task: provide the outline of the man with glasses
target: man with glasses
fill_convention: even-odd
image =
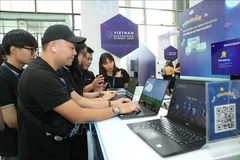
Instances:
[[[24,30],[20,29],[15,29],[17,30],[12,30],[7,33],[3,38],[2,42],[2,46],[5,53],[8,57],[7,61],[3,62],[0,67],[0,104],[2,112],[4,123],[5,121],[5,127],[3,131],[0,131],[0,155],[2,156],[2,160],[16,160],[18,153],[18,144],[17,131],[18,127],[17,118],[17,114],[16,112],[18,92],[17,88],[19,79],[23,70],[23,65],[27,64],[33,60],[36,55],[35,51],[38,46],[38,44],[36,40],[31,34]]]
[[[93,72],[88,70],[92,62],[93,58],[92,54],[94,53],[93,49],[92,49],[89,47],[87,47],[87,51],[83,60],[82,64],[84,71],[84,90],[82,91],[86,92],[99,91],[105,90],[104,89],[107,85],[107,83],[104,83],[104,77],[102,75],[98,75],[96,78]],[[101,79],[103,83],[98,83]]]

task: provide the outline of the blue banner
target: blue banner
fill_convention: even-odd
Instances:
[[[101,47],[106,50],[120,58],[124,57],[126,55],[139,47],[138,27],[138,25],[137,25],[125,17],[120,14],[119,14],[114,17],[101,24]]]
[[[177,59],[178,57],[178,50],[172,46],[170,46],[165,49],[164,50],[164,58],[165,60],[169,60],[173,61]]]
[[[239,14],[240,6],[239,1],[225,0],[219,1],[203,1],[181,13],[180,14],[179,18],[180,42],[180,46],[179,50],[180,54],[181,72],[181,76],[211,77],[212,78],[229,78],[229,76],[223,75],[213,75],[211,65],[211,43],[213,43],[231,39],[239,37],[240,33],[240,23]]]

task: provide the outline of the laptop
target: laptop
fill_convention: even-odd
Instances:
[[[117,92],[117,96],[111,99],[114,100],[121,98],[128,98],[132,100],[132,99],[134,95],[135,90],[137,85],[137,78],[132,77],[131,76],[128,84],[128,87],[126,89],[120,88],[115,88],[115,90],[113,87],[113,91],[114,90]]]
[[[165,94],[167,88],[169,84],[169,81],[160,79],[151,78],[146,81],[146,82],[139,100],[137,103],[139,104],[141,108],[141,112],[135,112],[128,114],[121,114],[118,116],[122,119],[136,118],[140,117],[155,116],[157,115],[162,104],[163,98]]]
[[[206,114],[205,91],[205,82],[201,81],[192,81],[176,79],[174,88],[167,116],[165,117],[161,117],[158,119],[136,123],[127,124],[131,130],[137,134],[141,138],[159,154],[164,157],[170,156],[194,150],[199,149],[206,143]]]

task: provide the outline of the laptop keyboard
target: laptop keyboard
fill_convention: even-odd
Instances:
[[[168,137],[177,143],[182,146],[184,145],[188,145],[193,143],[203,141],[204,139],[176,125],[172,123],[167,120],[163,119],[157,119],[159,120],[149,121],[148,124],[151,128],[152,127],[162,134]]]

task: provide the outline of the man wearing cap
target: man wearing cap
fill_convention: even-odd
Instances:
[[[88,109],[83,103],[80,107],[79,96],[58,74],[57,70],[63,66],[70,66],[76,54],[74,43],[82,43],[87,39],[75,36],[71,30],[66,25],[52,25],[45,32],[42,39],[42,45],[43,51],[40,57],[36,58],[26,69],[22,75],[19,82],[19,110],[18,114],[19,118],[19,146],[22,146],[19,151],[19,160],[75,160],[74,155],[74,149],[71,144],[72,138],[77,133],[79,126],[83,123],[93,121],[99,121],[113,117],[115,114],[126,113],[140,110],[137,105],[130,103],[123,103],[118,106],[99,109]],[[111,101],[106,101],[111,107]]]
[[[18,143],[17,130],[18,126],[17,121],[17,98],[18,94],[17,87],[20,76],[23,70],[23,66],[31,61],[35,58],[36,54],[36,49],[38,45],[36,40],[31,34],[24,30],[19,29],[15,29],[10,31],[4,35],[2,42],[2,47],[4,52],[8,57],[7,61],[3,62],[0,67],[0,104],[4,122],[5,122],[5,128],[0,133],[0,155],[2,156],[2,160],[16,160],[18,152]]]

